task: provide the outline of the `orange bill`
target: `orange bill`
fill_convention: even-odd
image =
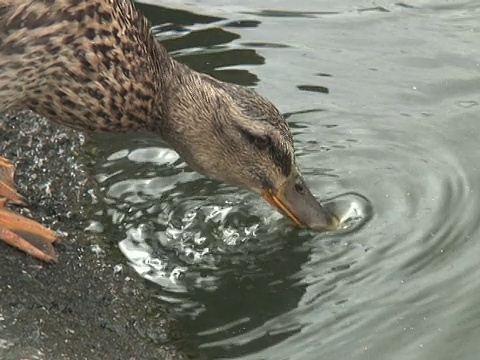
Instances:
[[[320,202],[315,198],[300,175],[294,172],[278,189],[265,189],[261,196],[271,205],[279,210],[285,216],[292,220],[297,226],[311,229],[319,231],[327,231],[336,229],[339,221],[337,217],[322,206]]]

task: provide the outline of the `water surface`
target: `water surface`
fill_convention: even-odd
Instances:
[[[183,2],[171,0],[138,5],[150,18],[160,39],[178,60],[220,79],[252,87],[273,101],[286,116],[294,134],[298,161],[313,192],[323,199],[366,198],[368,221],[353,231],[330,234],[318,234],[293,228],[256,195],[197,175],[159,139],[142,136],[114,138],[111,142],[99,141],[96,148],[103,159],[96,168],[102,189],[93,230],[107,232],[125,255],[121,262],[130,264],[150,285],[154,300],[164,303],[182,322],[190,340],[211,358],[244,359],[476,359],[480,350],[480,270],[477,262],[480,254],[479,132],[480,44],[480,6],[474,1],[409,1],[394,3],[387,1],[242,1],[208,0]]]

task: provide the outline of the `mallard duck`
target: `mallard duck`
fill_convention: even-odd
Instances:
[[[0,0],[0,111],[21,108],[31,110],[54,122],[87,132],[120,132],[139,131],[152,132],[163,138],[195,170],[207,176],[260,194],[265,200],[300,227],[322,230],[330,230],[336,227],[338,220],[317,201],[307,186],[296,164],[292,135],[285,119],[272,103],[249,88],[219,81],[208,75],[197,72],[171,58],[152,33],[148,22],[129,0]],[[23,204],[23,197],[16,192],[13,180],[15,167],[4,158],[0,159],[0,239],[37,258],[49,262],[58,260],[51,244],[58,238],[54,232],[5,208],[5,202]]]

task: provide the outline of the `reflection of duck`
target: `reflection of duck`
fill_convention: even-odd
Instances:
[[[290,131],[286,121],[271,103],[248,88],[221,82],[209,76],[194,71],[172,59],[154,37],[147,22],[129,1],[94,0],[82,1],[0,0],[0,110],[27,108],[55,122],[86,131],[106,132],[151,131],[164,138],[194,169],[206,175],[259,193],[270,203],[300,226],[318,229],[331,229],[337,221],[315,199],[306,186],[295,164],[294,148]],[[55,262],[56,256],[51,245],[55,238],[51,231],[4,208],[5,200],[21,205],[22,200],[15,190],[13,182],[13,165],[0,157],[0,195],[4,200],[0,202],[0,239],[42,260]]]

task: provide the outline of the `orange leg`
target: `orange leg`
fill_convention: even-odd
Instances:
[[[58,238],[56,233],[46,228],[33,220],[27,218],[13,212],[5,208],[6,201],[19,205],[24,204],[23,197],[16,191],[13,179],[15,167],[9,162],[0,156],[0,241],[3,241],[10,245],[19,249],[36,258],[46,262],[57,262],[57,256],[52,245]]]
[[[23,196],[18,193],[15,188],[14,180],[15,166],[7,160],[0,156],[0,197],[3,197],[13,204],[22,205],[24,204],[24,200]]]

